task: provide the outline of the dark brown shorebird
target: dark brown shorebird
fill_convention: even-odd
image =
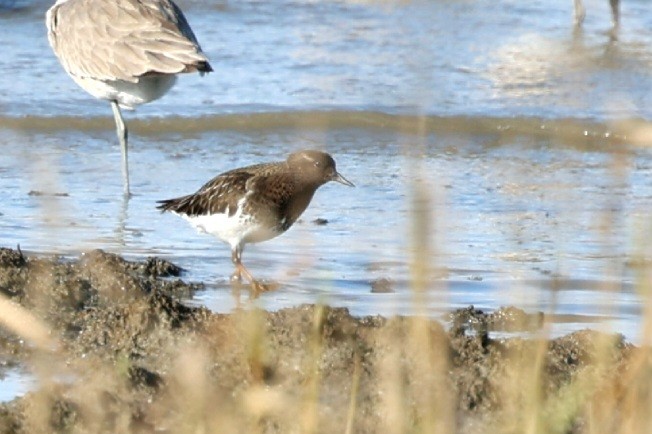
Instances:
[[[178,198],[159,201],[158,210],[172,212],[186,219],[201,232],[214,235],[231,246],[232,259],[235,269],[231,279],[236,282],[241,282],[243,276],[247,278],[256,293],[267,290],[267,287],[255,279],[242,263],[242,252],[246,244],[265,241],[282,234],[290,228],[309,205],[314,194],[318,188],[328,182],[333,181],[349,186],[355,186],[337,172],[335,160],[327,153],[315,150],[302,150],[289,155],[286,161],[260,164],[232,170],[219,175],[200,188],[196,193]]]
[[[175,84],[177,74],[194,72],[207,73],[212,69],[182,11],[172,0],[58,0],[46,13],[46,22],[49,42],[64,69],[78,85],[96,98],[110,101],[115,120],[117,134],[121,145],[123,178],[125,195],[129,197],[128,142],[128,132],[120,108],[133,109],[137,106],[160,98]]]

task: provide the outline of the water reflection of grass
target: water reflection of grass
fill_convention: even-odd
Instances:
[[[530,338],[490,339],[480,326],[473,334],[460,322],[448,332],[424,315],[386,319],[375,317],[353,319],[344,310],[318,306],[305,306],[273,313],[251,308],[220,316],[204,310],[185,308],[165,293],[179,289],[179,283],[136,279],[128,270],[138,269],[113,255],[94,253],[81,264],[60,263],[51,268],[45,260],[29,260],[27,267],[7,267],[18,254],[2,252],[2,288],[13,276],[13,302],[3,295],[1,322],[27,343],[16,352],[37,378],[33,392],[0,408],[0,432],[284,432],[409,433],[419,432],[536,433],[647,433],[651,423],[645,411],[652,401],[649,391],[652,369],[649,347],[635,348],[611,333],[579,332],[554,340],[546,339],[546,329]],[[427,259],[428,243],[416,243],[412,258],[415,311],[432,295],[427,277],[433,270]],[[428,194],[414,194],[415,211],[430,217]],[[417,218],[413,234],[420,237],[430,218]],[[649,337],[649,314],[642,326]]]
[[[0,432],[144,432],[205,433],[220,432],[378,433],[651,433],[652,421],[647,412],[652,405],[652,359],[648,345],[637,349],[609,333],[581,332],[559,339],[549,340],[549,323],[530,338],[493,339],[480,329],[472,334],[462,326],[446,332],[439,324],[428,319],[426,307],[432,297],[446,298],[446,283],[431,277],[439,273],[431,258],[441,257],[438,221],[445,213],[433,213],[438,203],[425,177],[411,186],[410,257],[411,287],[415,315],[404,318],[352,318],[343,312],[319,305],[292,309],[272,314],[253,308],[217,316],[205,310],[184,308],[174,300],[174,289],[150,276],[135,275],[118,257],[98,254],[86,257],[79,266],[62,263],[52,268],[43,260],[28,261],[17,252],[3,252],[0,286],[0,323],[26,343],[17,350],[20,360],[33,371],[37,381],[33,393],[0,408]],[[652,332],[650,276],[644,259],[632,258],[636,267],[638,291],[645,305],[640,342],[649,343]],[[616,201],[595,217],[607,242],[619,221]],[[625,154],[613,153],[613,177],[625,179],[632,169]],[[605,284],[603,296],[616,298],[618,288]]]

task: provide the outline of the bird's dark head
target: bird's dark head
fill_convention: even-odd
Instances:
[[[287,162],[290,168],[304,180],[319,186],[331,181],[335,181],[348,186],[355,186],[349,181],[337,172],[335,160],[327,153],[315,150],[302,150],[289,155]]]

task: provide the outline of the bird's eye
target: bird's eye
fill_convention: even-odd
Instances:
[[[321,165],[322,164],[318,161],[317,161],[314,163],[316,167],[320,167]]]

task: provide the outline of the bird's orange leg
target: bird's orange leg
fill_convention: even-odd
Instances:
[[[242,247],[239,246],[232,250],[232,261],[235,267],[235,270],[231,277],[232,282],[241,282],[243,276],[249,281],[253,291],[252,293],[252,297],[257,297],[261,293],[271,290],[272,288],[255,279],[253,276],[242,263],[241,259],[242,251]]]

